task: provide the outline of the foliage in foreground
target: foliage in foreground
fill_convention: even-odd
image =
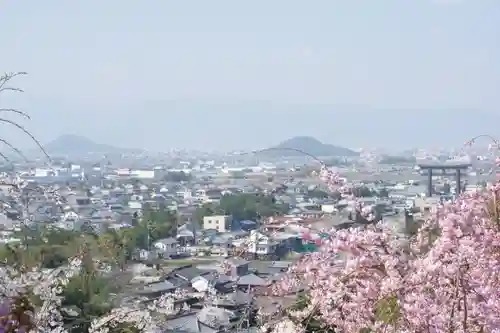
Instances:
[[[498,332],[500,328],[500,233],[499,207],[500,184],[487,191],[464,195],[455,202],[441,207],[435,218],[423,225],[415,238],[409,242],[404,240],[391,229],[383,225],[372,226],[365,229],[333,231],[321,250],[302,259],[277,286],[276,292],[285,293],[302,286],[306,288],[307,302],[300,308],[287,309],[279,322],[268,321],[267,331],[284,332],[281,328],[291,329],[295,332],[329,331],[334,332],[409,332],[413,333],[430,332],[492,332]],[[330,175],[329,182],[335,178]]]

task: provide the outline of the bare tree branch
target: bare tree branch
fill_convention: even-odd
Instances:
[[[2,122],[10,124],[16,127],[22,131],[32,139],[37,145],[47,158],[50,162],[52,160],[41,144],[31,133],[22,126],[13,121],[8,119],[0,118],[0,122]]]
[[[2,157],[6,162],[11,163],[12,163],[9,158],[6,157],[6,155],[0,152],[0,157]]]
[[[2,142],[14,151],[22,158],[26,161],[24,162],[29,162],[29,161],[25,155],[17,148],[11,144],[7,140],[0,138],[0,142]]]
[[[13,79],[18,76],[23,76],[28,74],[25,72],[7,72],[9,73],[4,73],[0,78],[0,93],[4,91],[10,91],[23,92],[23,90],[19,88],[6,86],[7,83]]]
[[[23,76],[28,74],[25,72],[9,72],[11,73],[6,73],[0,77],[0,93],[6,91],[10,91],[23,92],[23,90],[19,88],[13,87],[7,85],[11,80],[18,76]],[[0,118],[0,122],[6,123],[14,126],[22,131],[32,139],[50,162],[52,161],[50,157],[41,144],[30,132],[21,125],[14,121],[4,118]],[[15,113],[24,117],[30,120],[30,116],[26,113],[16,109],[8,108],[0,108],[0,112],[6,112]],[[8,142],[6,140],[0,139],[0,141],[6,144],[13,150],[20,155],[27,161],[26,157],[16,148]],[[0,154],[0,156],[9,161],[4,154]]]
[[[9,112],[18,114],[29,120],[31,120],[31,117],[26,113],[16,109],[12,109],[0,108],[0,112]]]

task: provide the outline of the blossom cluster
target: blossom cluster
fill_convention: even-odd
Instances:
[[[61,295],[63,288],[68,282],[71,277],[78,273],[81,263],[77,257],[76,259],[70,260],[67,266],[51,270],[40,270],[34,269],[26,271],[21,268],[17,268],[6,266],[0,267],[0,297],[1,307],[0,332],[8,332],[12,331],[17,332],[64,332],[63,325],[63,318],[61,312],[61,303],[62,299]]]
[[[0,333],[14,332],[31,333],[63,333],[68,332],[68,328],[63,324],[62,292],[71,277],[80,273],[81,262],[77,257],[66,266],[51,270],[43,270],[21,271],[8,267],[0,267]],[[121,326],[126,325],[137,328],[139,332],[154,332],[158,330],[158,325],[162,322],[153,318],[153,314],[159,314],[161,318],[189,310],[186,304],[181,308],[174,305],[176,300],[186,298],[182,292],[170,294],[165,294],[158,298],[146,303],[140,300],[128,306],[113,309],[107,314],[92,321],[88,333],[108,333]]]
[[[437,210],[436,215],[422,226],[414,239],[408,240],[383,224],[344,230],[331,230],[328,237],[318,252],[303,257],[275,287],[275,292],[287,294],[297,290],[304,290],[307,301],[301,306],[282,312],[283,325],[268,325],[277,333],[284,332],[280,327],[294,324],[297,331],[307,331],[313,321],[320,331],[351,332],[406,332],[410,333],[431,332],[480,332],[487,333],[500,332],[500,184],[486,191],[463,195],[452,203],[446,203]],[[325,181],[331,182],[330,189],[338,186],[337,177],[324,170]]]

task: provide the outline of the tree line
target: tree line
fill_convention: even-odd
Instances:
[[[222,215],[231,215],[234,219],[239,221],[246,220],[251,220],[255,221],[267,217],[286,214],[289,210],[289,205],[287,204],[277,202],[274,196],[270,195],[249,193],[241,193],[239,194],[222,196],[222,197],[219,203],[207,203],[198,208],[195,213],[195,219],[201,222],[205,216]]]

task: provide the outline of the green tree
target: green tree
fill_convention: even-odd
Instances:
[[[128,262],[132,259],[133,252],[137,249],[149,249],[152,243],[160,239],[176,236],[178,220],[177,214],[162,206],[156,209],[148,206],[144,207],[142,216],[133,227],[116,230],[109,230],[99,237],[98,241],[100,250],[104,257],[104,262],[116,264],[123,270]]]
[[[450,194],[451,192],[451,185],[449,183],[445,183],[443,186],[443,190],[444,194]]]
[[[387,189],[385,188],[383,188],[378,191],[378,196],[382,198],[387,198],[389,197],[389,193]]]
[[[140,240],[146,237],[144,234],[139,234],[137,230],[126,228],[128,229],[110,230],[99,237],[98,242],[99,251],[102,255],[103,262],[111,264],[117,264],[123,272],[127,263],[131,260],[133,251],[140,245]]]
[[[335,329],[327,329],[323,328],[320,322],[311,316],[306,318],[299,323],[297,323],[305,328],[305,333],[313,333],[318,332],[331,333],[335,333]],[[289,310],[284,311],[292,311],[303,310],[310,306],[310,302],[309,298],[305,295],[299,295],[295,303],[291,306]]]
[[[181,172],[168,172],[163,178],[164,181],[171,182],[187,182],[191,180],[192,180],[192,176],[190,173],[186,173],[183,171],[179,171]]]
[[[307,195],[312,198],[323,199],[325,199],[329,197],[329,194],[326,192],[318,189],[314,189],[307,192]]]
[[[486,188],[487,186],[487,182],[485,181],[478,181],[476,185],[482,187],[482,188]]]
[[[40,260],[42,267],[47,268],[51,268],[51,269],[59,267],[67,263],[69,257],[73,254],[75,254],[69,246],[60,245],[56,245],[46,244],[47,245],[42,245],[36,248],[39,253]]]
[[[0,261],[8,265],[16,267],[23,267],[30,268],[38,266],[40,263],[40,253],[38,247],[30,247],[28,248],[24,247],[20,244],[7,244],[0,247]]]
[[[163,206],[160,206],[159,209],[154,210],[147,207],[143,210],[143,215],[141,223],[142,227],[148,229],[150,234],[151,241],[155,241],[159,239],[170,237],[175,237],[177,233],[178,217],[176,213]]]
[[[352,194],[356,197],[371,197],[374,195],[373,191],[369,188],[365,186],[359,186],[352,189]]]
[[[24,228],[17,235],[23,242],[19,244],[5,245],[0,247],[0,260],[9,263],[22,265],[28,267],[40,266],[44,268],[55,268],[67,263],[68,258],[75,256],[77,254],[79,247],[85,239],[93,238],[84,234],[71,231],[61,230],[48,230],[43,228],[39,229]]]
[[[234,171],[229,174],[231,174],[231,178],[236,179],[245,179],[246,175],[247,174],[243,171]]]
[[[112,289],[113,284],[110,283],[96,271],[94,261],[91,252],[86,252],[83,254],[82,267],[80,273],[71,278],[63,291],[63,299],[62,306],[77,312],[78,316],[65,316],[65,324],[71,328],[69,332],[80,333],[87,332],[93,319],[102,316],[111,310],[112,306],[110,301],[111,297],[111,293],[118,291]]]
[[[222,196],[219,204],[215,210],[218,212],[228,215],[232,215],[237,220],[254,220],[260,217],[267,217],[277,215],[281,215],[287,213],[289,209],[288,205],[276,203],[274,196],[268,195],[243,193],[241,194]]]

